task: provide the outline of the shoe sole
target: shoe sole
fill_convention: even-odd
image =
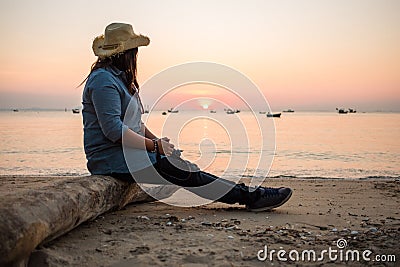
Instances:
[[[263,211],[269,211],[280,206],[284,204],[291,198],[293,191],[294,190],[291,190],[287,197],[281,202],[280,203],[273,206],[265,207],[254,209],[247,208],[248,211],[256,212]]]

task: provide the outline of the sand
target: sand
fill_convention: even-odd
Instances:
[[[185,208],[172,206],[159,202],[129,205],[122,210],[107,213],[91,221],[81,225],[67,234],[38,248],[31,259],[31,266],[224,266],[261,266],[310,265],[321,264],[321,262],[310,262],[306,256],[304,261],[292,261],[287,254],[292,250],[297,250],[300,254],[305,250],[315,250],[318,256],[322,250],[337,249],[338,259],[334,260],[325,255],[322,262],[324,266],[340,266],[346,264],[350,266],[362,266],[366,264],[389,266],[399,266],[400,258],[400,182],[396,180],[377,179],[371,180],[301,179],[270,179],[265,182],[264,186],[288,186],[294,189],[293,196],[285,205],[270,212],[249,212],[239,205],[231,206],[215,203],[200,207]],[[355,261],[351,258],[340,260],[338,251],[357,250],[362,252],[368,249],[372,251],[369,263],[362,259]],[[269,253],[271,249],[286,251],[287,262],[278,260],[277,255],[273,253],[273,262],[268,258],[262,261],[257,257],[258,252],[265,249],[266,244]],[[374,258],[377,254],[386,256],[393,262],[392,254],[396,257],[397,262],[378,263]],[[347,243],[346,247],[339,249],[336,242],[343,238]],[[260,253],[261,259],[264,254]]]

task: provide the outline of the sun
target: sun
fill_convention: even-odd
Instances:
[[[208,109],[209,105],[208,104],[204,104],[202,105],[203,109]]]

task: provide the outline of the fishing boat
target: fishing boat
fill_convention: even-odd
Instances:
[[[176,110],[172,108],[171,108],[167,110],[169,113],[178,113],[179,111],[180,110]]]
[[[266,114],[266,111],[259,111],[259,114]]]
[[[210,110],[210,113],[216,113],[216,110]]]
[[[269,112],[265,115],[268,117],[275,117],[280,118],[281,114],[282,113],[271,113]]]
[[[162,115],[167,115],[167,112],[163,111],[165,112],[162,112]]]
[[[72,113],[77,114],[81,113],[80,112],[80,109],[78,108],[74,108],[73,110],[72,108]]]
[[[295,111],[292,109],[286,109],[288,110],[283,110],[283,112],[292,113]]]
[[[235,112],[235,111],[231,109],[227,109],[225,110],[227,114],[234,114]]]
[[[348,111],[342,108],[336,108],[336,110],[337,110],[339,114],[347,114],[348,112]]]
[[[348,110],[349,113],[355,113],[358,111],[354,110],[356,109],[350,108]]]
[[[19,110],[17,109],[13,109],[13,112],[19,112]]]

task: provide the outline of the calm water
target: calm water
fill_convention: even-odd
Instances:
[[[152,113],[148,120],[148,125],[157,134],[168,135],[179,148],[184,150],[183,156],[199,164],[202,168],[219,175],[233,176],[240,175],[252,175],[261,176],[269,171],[271,155],[275,156],[269,173],[270,177],[281,176],[343,178],[362,178],[379,176],[392,177],[400,177],[400,114],[386,113],[366,113],[341,115],[334,113],[311,113],[299,112],[282,114],[282,118],[272,120],[264,115],[245,112],[234,115],[228,115],[221,111],[214,114],[206,112],[186,112],[162,116],[160,112]],[[88,175],[83,148],[82,118],[80,114],[76,115],[70,112],[30,111],[10,112],[2,111],[0,115],[0,175],[14,174],[51,175]],[[276,152],[273,151],[274,143],[272,133],[262,134],[259,129],[263,126],[271,130],[272,121],[276,125]],[[238,117],[243,126],[234,124]],[[263,147],[262,142],[267,145]]]

